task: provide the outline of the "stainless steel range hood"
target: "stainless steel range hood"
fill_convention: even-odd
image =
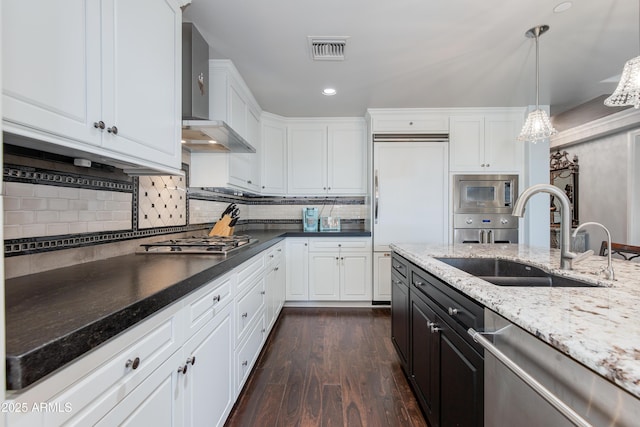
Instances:
[[[223,121],[195,120],[183,120],[182,125],[182,133],[183,147],[192,152],[213,152],[256,153],[255,148],[251,145],[229,126]]]
[[[256,153],[255,148],[222,120],[209,120],[209,47],[197,28],[191,23],[183,23],[182,36],[182,147],[192,152],[209,152]]]

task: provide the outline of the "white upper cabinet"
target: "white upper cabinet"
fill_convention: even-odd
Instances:
[[[210,108],[209,115],[211,120],[219,120],[224,121],[245,140],[256,149],[256,153],[191,153],[191,180],[190,185],[196,187],[231,187],[258,193],[261,188],[261,111],[252,94],[232,62],[228,60],[209,60],[210,86],[209,96]]]
[[[73,156],[83,156],[127,169],[150,169],[166,173],[178,173],[181,165],[180,128],[181,12],[177,3],[172,0],[159,2],[152,0],[106,0],[99,2],[84,0],[73,0],[60,3],[41,0],[4,1],[2,18],[3,44],[3,118],[6,131],[32,139],[23,145]],[[56,145],[37,143],[32,140],[49,142]]]
[[[289,124],[287,137],[288,143],[288,194],[305,195],[324,195],[328,194],[345,195],[360,195],[366,193],[366,134],[364,120],[358,119],[346,119],[344,120],[304,120]]]
[[[373,133],[443,133],[445,134],[449,132],[449,114],[445,112],[435,110],[417,109],[369,109],[368,114],[371,118]]]
[[[519,172],[522,168],[524,151],[521,143],[516,140],[519,131],[522,124],[522,114],[510,112],[488,112],[483,115],[481,111],[477,114],[470,114],[452,115],[450,119],[450,171],[455,172]]]
[[[262,117],[261,150],[262,165],[261,174],[261,193],[268,194],[282,195],[286,193],[286,179],[287,175],[286,148],[287,128],[285,122],[264,112]]]

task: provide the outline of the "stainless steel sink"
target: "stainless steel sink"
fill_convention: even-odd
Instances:
[[[545,287],[597,287],[598,285],[553,274],[539,268],[522,263],[508,260],[492,258],[446,258],[436,258],[436,259],[453,267],[466,272],[481,279],[499,286]]]

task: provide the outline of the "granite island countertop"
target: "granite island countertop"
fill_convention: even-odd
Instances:
[[[636,396],[640,398],[640,263],[614,260],[615,281],[606,280],[595,273],[606,264],[606,257],[592,256],[579,263],[570,271],[559,269],[560,251],[556,249],[536,248],[514,244],[432,246],[417,244],[392,244],[392,250],[497,313]],[[496,257],[528,263],[560,275],[588,281],[599,286],[572,288],[496,286],[434,259],[434,257]]]
[[[228,256],[184,254],[175,255],[129,254],[111,258],[5,280],[5,309],[7,390],[19,390],[35,382],[119,334],[139,322],[227,272],[287,237],[369,237],[372,233],[364,231],[304,233],[297,230],[248,231],[244,232],[259,240],[257,243],[234,252]]]

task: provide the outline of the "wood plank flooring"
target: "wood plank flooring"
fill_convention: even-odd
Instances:
[[[427,426],[423,416],[402,370],[390,337],[390,310],[386,308],[297,308],[285,307],[271,335],[226,424],[230,427],[265,426]]]

